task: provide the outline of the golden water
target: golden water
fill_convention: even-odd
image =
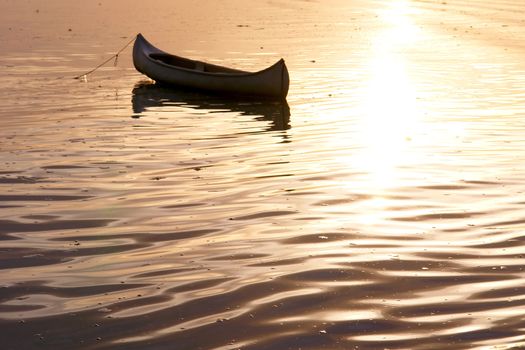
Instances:
[[[19,4],[4,0],[0,82],[3,96],[0,120],[0,339],[7,349],[387,349],[501,349],[525,347],[525,233],[525,115],[524,6],[512,1],[412,1],[408,0],[308,2],[292,1],[251,2],[247,9],[235,1],[201,4],[201,15],[192,4],[161,1],[155,9],[137,1],[94,4],[30,1]],[[246,69],[259,69],[284,56],[292,80],[287,103],[228,100],[155,87],[133,69],[127,50],[116,67],[105,67],[83,82],[71,79],[111,55],[138,31],[167,51]],[[77,17],[62,17],[75,11]]]

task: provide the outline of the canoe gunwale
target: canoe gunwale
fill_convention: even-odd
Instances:
[[[150,55],[146,55],[146,58],[156,64],[161,65],[167,68],[182,70],[196,74],[212,76],[227,77],[235,78],[240,77],[252,76],[264,73],[269,70],[273,69],[278,66],[285,60],[281,58],[279,61],[268,67],[259,71],[254,72],[240,71],[242,73],[233,73],[217,72],[213,72],[201,71],[197,69],[191,69],[179,66],[167,64],[167,63],[151,58]],[[207,65],[208,63],[202,61],[192,60],[194,62],[198,62],[203,63]],[[163,53],[174,57],[179,58],[179,56]]]
[[[252,72],[234,69],[239,72],[213,72],[201,71],[197,69],[191,69],[176,65],[172,65],[151,57],[152,54],[160,54],[175,58],[176,59],[190,61],[196,63],[201,63],[205,65],[210,65],[222,68],[230,69],[232,68],[212,64],[202,61],[190,59],[172,54],[159,49],[155,47],[150,43],[140,34],[138,34],[137,39],[142,41],[140,43],[142,47],[147,46],[149,52],[145,53],[145,57],[151,62],[165,67],[166,68],[182,70],[195,74],[225,77],[240,77],[251,76],[264,73],[284,63],[284,59],[282,58],[270,66],[256,72]]]

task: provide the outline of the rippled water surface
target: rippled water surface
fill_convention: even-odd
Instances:
[[[0,115],[0,338],[5,349],[514,349],[525,347],[525,69],[525,7],[518,2],[384,0],[380,1],[255,1],[203,3],[200,15],[190,2],[159,1],[157,8],[137,1],[84,4],[80,2],[0,1],[4,18],[1,25],[0,80],[3,100]],[[108,65],[82,81],[71,79],[106,59],[139,31],[160,47],[179,54],[250,70],[261,69],[284,56],[292,79],[287,102],[249,101],[223,98],[158,87],[132,68],[129,49],[122,54],[116,67]]]

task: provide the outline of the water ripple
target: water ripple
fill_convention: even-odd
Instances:
[[[521,7],[512,1],[418,1],[250,2],[239,22],[238,2],[209,3],[195,16],[186,2],[159,1],[155,6],[134,0],[123,6],[120,1],[100,4],[52,2],[36,11],[33,1],[6,8],[0,64],[0,85],[5,93],[0,134],[0,337],[6,349],[366,349],[517,349],[525,346],[523,312],[525,306],[524,195],[524,105],[523,22],[518,19]],[[116,67],[105,67],[83,82],[67,78],[88,69],[122,43],[122,32],[136,32],[148,28],[162,46],[192,57],[254,71],[284,56],[292,79],[287,101],[234,99],[154,85],[134,70],[127,54]],[[52,14],[66,18],[85,9],[74,25],[58,21]],[[114,21],[114,13],[124,13],[128,21]]]

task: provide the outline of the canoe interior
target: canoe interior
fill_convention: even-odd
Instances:
[[[244,74],[248,72],[215,65],[199,61],[192,60],[177,56],[165,53],[150,53],[149,56],[152,59],[163,63],[168,65],[202,72],[217,73],[240,74]]]

